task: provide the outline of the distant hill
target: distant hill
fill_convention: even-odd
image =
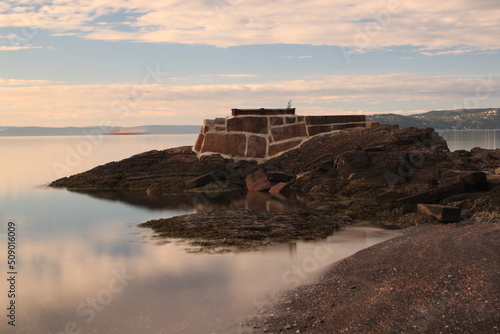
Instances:
[[[200,130],[200,126],[188,125],[148,125],[150,126],[132,127],[51,127],[0,127],[0,136],[76,136],[102,132],[100,133],[108,134],[118,130],[126,130],[131,132],[135,132],[147,134],[197,134]]]
[[[368,115],[366,120],[373,121],[377,121],[383,124],[397,124],[401,127],[431,127],[435,129],[500,129],[500,108],[488,108],[486,109],[468,109],[446,110],[438,110],[407,116],[392,114],[384,114]]]

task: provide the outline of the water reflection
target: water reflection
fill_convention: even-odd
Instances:
[[[392,237],[394,232],[364,227],[354,227],[341,232],[320,243],[297,242],[240,254],[188,254],[174,243],[158,246],[147,242],[151,236],[150,232],[131,226],[117,234],[116,226],[104,226],[96,230],[92,238],[71,237],[35,239],[22,245],[22,264],[20,268],[19,325],[17,329],[19,333],[61,333],[69,323],[85,333],[118,333],[129,334],[141,332],[156,333],[221,333],[220,328],[232,326],[238,317],[259,312],[270,305],[273,295],[285,288],[291,288],[309,281],[324,267],[360,249]],[[126,241],[131,235],[135,239]],[[5,268],[3,258],[0,265]]]
[[[134,192],[83,190],[81,191],[72,191],[80,194],[84,194],[95,198],[112,201],[118,201],[135,206],[156,210],[168,209],[177,210],[183,212],[205,212],[228,209],[249,209],[261,211],[272,211],[282,213],[297,211],[307,209],[307,203],[311,198],[297,194],[292,194],[287,197],[278,194],[274,195],[264,192],[249,192],[213,193],[190,193],[168,194],[156,197],[149,197],[144,193]]]

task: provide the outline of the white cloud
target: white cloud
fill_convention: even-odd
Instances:
[[[22,46],[15,46],[17,45],[11,46],[1,46],[0,44],[0,51],[15,51],[31,49],[36,49],[43,48],[40,46],[28,46],[30,45]]]
[[[401,109],[410,110],[414,105],[425,103],[433,108],[435,101],[446,102],[450,109],[456,104],[472,101],[480,93],[479,102],[485,103],[500,96],[500,80],[496,78],[464,78],[410,74],[388,74],[384,75],[335,75],[305,78],[300,80],[245,84],[239,83],[227,84],[173,85],[160,84],[142,85],[43,85],[33,82],[34,86],[20,87],[0,86],[0,123],[8,125],[33,125],[34,120],[44,124],[93,125],[104,119],[110,119],[123,125],[160,124],[200,124],[203,118],[228,115],[231,108],[238,107],[285,107],[287,101],[292,100],[302,114],[321,114],[390,112],[389,106],[397,102]],[[348,104],[349,108],[339,106]]]
[[[91,39],[114,40],[131,40],[141,42],[160,42],[215,45],[224,47],[238,45],[286,43],[343,46],[360,50],[407,45],[430,50],[443,50],[448,49],[485,51],[500,49],[500,26],[496,18],[500,16],[500,7],[497,0],[444,0],[439,2],[428,0],[411,1],[403,0],[377,0],[373,1],[351,0],[312,0],[308,1],[286,0],[269,1],[219,0],[167,1],[153,0],[76,0],[72,1],[53,1],[42,7],[35,13],[29,12],[24,7],[2,6],[4,13],[0,15],[0,27],[38,27],[48,29],[57,34],[73,34]]]
[[[10,79],[6,79],[2,77],[0,77],[0,86],[35,86],[50,85],[59,84],[63,82],[58,82],[46,80],[28,80]]]

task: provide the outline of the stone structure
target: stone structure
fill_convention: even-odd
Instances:
[[[236,160],[254,160],[261,162],[295,148],[315,135],[334,132],[348,128],[367,126],[365,115],[351,115],[305,116],[295,115],[295,109],[263,109],[232,109],[232,116],[228,117],[204,120],[204,125],[192,150],[200,156],[214,154],[220,154],[225,157],[232,158]]]

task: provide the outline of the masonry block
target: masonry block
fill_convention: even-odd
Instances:
[[[270,124],[273,126],[283,125],[284,123],[283,117],[270,117]]]
[[[267,142],[265,137],[257,136],[249,136],[247,144],[246,157],[264,158],[266,155],[267,146]]]
[[[244,156],[246,144],[246,136],[243,134],[227,134],[207,133],[205,137],[201,153],[208,152],[215,152],[228,155],[235,156]]]
[[[331,132],[332,130],[332,126],[330,125],[318,125],[314,126],[308,126],[308,132],[310,136],[315,135],[321,133]]]
[[[227,120],[227,131],[231,132],[232,131],[237,131],[253,133],[266,134],[268,133],[268,122],[267,117],[235,117]]]
[[[284,151],[286,151],[295,147],[302,143],[302,139],[297,139],[299,140],[294,140],[282,143],[273,144],[269,146],[269,156],[273,156],[280,153]]]
[[[366,122],[366,116],[362,115],[351,115],[347,116],[339,115],[331,115],[327,116],[306,116],[306,121],[307,125],[321,125],[326,124],[347,123],[362,122]]]
[[[362,127],[366,127],[366,123],[364,122],[360,122],[356,123],[351,123],[337,124],[333,124],[332,126],[332,130],[339,130],[351,128]]]
[[[441,205],[431,204],[418,204],[417,208],[417,212],[432,216],[440,221],[445,222],[455,222],[460,221],[460,216],[461,210],[457,207],[450,207]]]
[[[197,140],[195,144],[194,149],[196,152],[200,152],[202,148],[203,144],[203,143],[205,136],[203,133],[200,133],[198,136]]]
[[[279,141],[292,138],[299,137],[303,137],[307,136],[307,134],[305,124],[293,124],[291,125],[277,128],[273,128],[272,130],[272,134],[274,141]]]

